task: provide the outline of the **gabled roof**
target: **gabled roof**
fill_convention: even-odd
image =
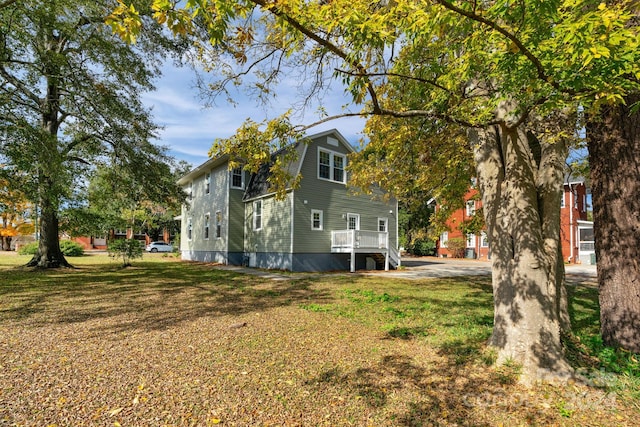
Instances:
[[[307,152],[308,145],[302,141],[298,141],[272,154],[270,162],[261,166],[257,173],[253,174],[247,186],[242,201],[246,201],[268,195],[272,193],[269,188],[268,177],[269,179],[270,169],[273,164],[274,159],[283,154],[284,151],[292,149],[296,151],[296,159],[291,162],[287,165],[286,171],[293,177],[299,174]],[[334,137],[345,147],[351,152],[355,152],[355,150],[335,128],[324,132],[304,137],[304,139],[313,140],[328,136]]]
[[[333,129],[307,136],[302,140],[294,142],[288,146],[281,149],[271,155],[271,161],[260,168],[257,173],[252,174],[243,197],[244,201],[270,194],[268,180],[270,168],[274,159],[278,156],[283,154],[284,150],[293,149],[297,151],[297,158],[287,166],[287,172],[294,177],[298,175],[305,157],[307,145],[304,140],[313,140],[328,136],[335,137],[349,152],[355,152],[355,150],[341,134],[337,129]],[[229,161],[229,156],[225,154],[221,156],[209,159],[189,172],[178,180],[178,185],[184,185],[201,175]]]
[[[582,176],[577,174],[571,173],[571,171],[567,171],[569,172],[565,173],[563,184],[569,186],[579,184],[587,184],[587,180]]]
[[[193,169],[177,181],[177,185],[182,185],[186,184],[204,173],[209,171],[214,168],[228,161],[229,157],[227,154],[215,158],[211,158],[206,161]]]

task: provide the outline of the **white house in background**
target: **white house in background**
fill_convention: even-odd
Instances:
[[[299,158],[287,166],[293,176],[302,175],[299,188],[289,188],[283,200],[277,200],[268,187],[269,165],[263,166],[257,173],[251,174],[240,168],[230,169],[227,155],[210,159],[177,181],[188,192],[189,206],[183,206],[181,217],[181,253],[183,259],[273,269],[296,271],[319,271],[393,268],[399,266],[397,210],[397,203],[350,192],[347,187],[348,175],[346,168],[349,154],[355,150],[337,130],[330,130],[306,138],[293,144]]]

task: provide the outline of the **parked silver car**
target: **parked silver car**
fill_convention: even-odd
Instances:
[[[159,252],[172,252],[173,250],[173,246],[171,243],[167,243],[162,241],[155,241],[146,246],[146,247],[145,251],[154,253]]]

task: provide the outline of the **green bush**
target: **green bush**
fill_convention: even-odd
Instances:
[[[63,254],[63,255],[71,257],[81,256],[84,255],[84,249],[81,245],[76,242],[69,240],[61,240],[60,243],[60,248]]]
[[[18,251],[19,255],[34,255],[37,253],[38,249],[38,242],[32,242],[30,243],[20,247]]]
[[[108,245],[108,255],[114,258],[122,258],[124,268],[131,265],[131,260],[137,258],[142,258],[143,252],[143,248],[138,240],[132,239],[118,239],[111,241]]]
[[[62,240],[59,245],[62,252],[64,256],[69,256],[71,257],[84,255],[84,251],[83,247],[79,244],[75,242],[68,240]],[[35,255],[38,250],[38,242],[32,242],[20,247],[18,251],[19,255]]]
[[[417,239],[413,244],[411,248],[411,252],[415,255],[420,256],[431,256],[435,255],[436,245],[434,241],[430,239]]]

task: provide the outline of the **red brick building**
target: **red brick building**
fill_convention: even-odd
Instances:
[[[112,230],[110,234],[109,240],[117,239],[132,238],[140,241],[142,245],[146,246],[154,240],[146,233],[134,233],[132,229],[128,229],[126,230]],[[107,249],[107,240],[105,237],[85,236],[80,237],[75,237],[70,239],[82,245],[85,250],[90,250],[95,249],[102,250]],[[163,229],[163,235],[159,237],[166,242],[170,242],[172,237],[167,229]]]
[[[564,185],[564,189],[561,204],[561,243],[564,262],[588,264],[594,263],[593,223],[587,220],[588,203],[587,199],[588,193],[584,180],[567,180]],[[486,234],[482,232],[476,236],[472,234],[464,236],[459,227],[466,221],[470,220],[482,204],[476,188],[471,188],[465,196],[465,208],[458,210],[451,215],[447,222],[448,231],[442,234],[437,243],[437,255],[443,257],[463,256],[467,258],[484,259],[490,259],[490,246]],[[454,255],[449,239],[464,239],[464,249],[459,253]]]

